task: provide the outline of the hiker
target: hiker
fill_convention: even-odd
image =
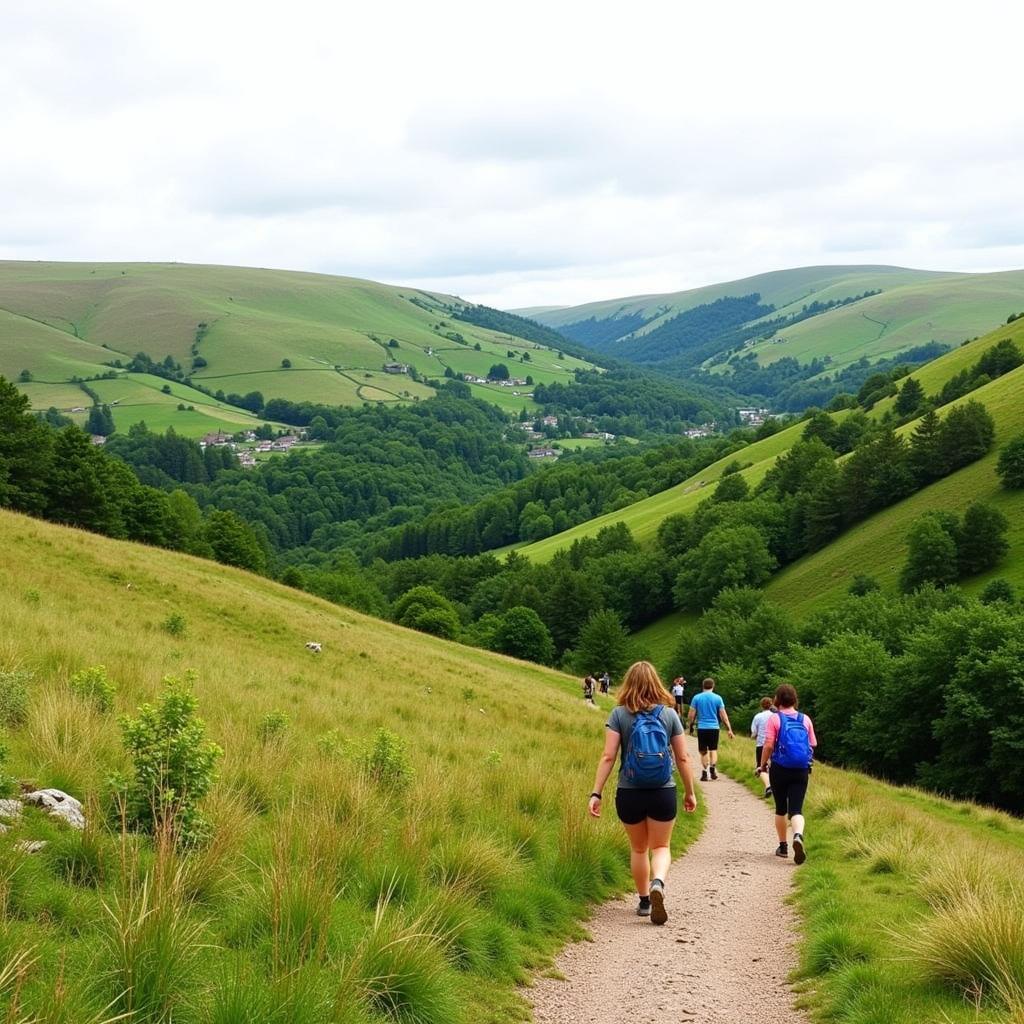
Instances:
[[[750,728],[751,737],[755,740],[755,773],[764,787],[764,797],[767,798],[773,795],[768,773],[761,770],[761,757],[765,741],[765,734],[768,721],[774,712],[775,708],[771,697],[763,697],[760,703],[761,710],[753,717]]]
[[[610,684],[611,680],[609,674],[606,669],[600,678],[600,692],[607,695],[610,691]]]
[[[720,725],[724,725],[731,740],[734,736],[728,716],[725,710],[724,700],[714,692],[715,680],[707,677],[703,682],[701,691],[690,700],[689,720],[692,734],[693,726],[696,722],[698,745],[702,766],[701,782],[707,782],[709,778],[713,781],[717,779],[717,766]]]
[[[680,718],[668,704],[670,697],[652,664],[642,661],[632,664],[623,679],[617,701],[607,723],[604,749],[598,764],[593,790],[589,799],[589,813],[596,818],[601,815],[602,791],[621,750],[621,759],[615,803],[617,814],[628,836],[631,849],[630,864],[639,899],[636,914],[660,926],[666,922],[665,883],[671,861],[670,841],[677,810],[677,786],[671,770],[673,756],[685,790],[684,810],[692,813],[696,808],[696,794]]]
[[[593,703],[594,694],[596,685],[596,681],[592,674],[588,674],[583,681],[583,695],[585,700],[590,703]]]
[[[802,864],[806,859],[804,833],[803,801],[806,793],[816,740],[813,724],[810,718],[797,710],[798,698],[793,685],[783,684],[777,688],[774,701],[779,711],[768,719],[765,731],[765,740],[759,764],[760,770],[768,772],[776,810],[775,823],[779,844],[775,856],[788,858],[787,831],[787,816],[792,827],[795,864]]]
[[[675,701],[675,709],[677,713],[682,718],[684,708],[685,680],[684,676],[677,676],[673,682],[671,691]]]

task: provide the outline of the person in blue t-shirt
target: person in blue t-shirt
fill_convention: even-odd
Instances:
[[[720,732],[720,725],[724,725],[731,740],[734,736],[723,699],[714,692],[715,680],[708,678],[703,681],[703,690],[691,699],[688,720],[691,726],[696,720],[698,744],[702,766],[701,782],[707,782],[710,774],[711,780],[717,780],[718,747]]]

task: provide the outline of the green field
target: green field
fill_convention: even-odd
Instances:
[[[165,1000],[177,1021],[292,1021],[357,1024],[514,1022],[525,1018],[518,983],[578,930],[588,902],[626,887],[629,855],[614,815],[587,822],[579,794],[587,792],[602,740],[603,716],[579,701],[576,681],[550,670],[411,632],[227,567],[0,512],[0,547],[7,556],[0,605],[0,670],[28,673],[25,711],[8,716],[10,678],[0,675],[10,772],[36,786],[58,786],[85,801],[90,827],[80,835],[32,811],[0,841],[3,936],[0,967],[29,950],[17,987],[18,1015],[55,1023],[99,1021],[102,1008],[139,1010],[133,1020],[163,1020],[144,999]],[[195,853],[177,853],[139,837],[121,838],[105,798],[107,776],[129,767],[115,716],[157,696],[163,675],[191,672],[209,735],[225,749],[217,782],[205,804],[215,838]],[[379,728],[389,729],[411,764],[411,776],[398,788],[359,767]],[[68,689],[72,673],[100,664],[117,687],[114,713],[102,714]],[[284,712],[287,726],[268,737],[261,723],[269,712]],[[31,859],[15,847],[23,839],[48,841],[48,848]],[[688,818],[677,831],[682,844],[695,835],[700,822]],[[0,1013],[12,1006],[10,990],[0,983]],[[320,657],[304,649],[309,639],[325,645]],[[301,1017],[284,1013],[295,999],[304,1006]],[[226,1007],[241,1002],[246,1014],[229,1017]]]
[[[434,390],[405,376],[384,374],[384,362],[404,362],[423,376],[442,379],[445,369],[484,376],[494,363],[506,362],[513,376],[532,376],[536,382],[570,381],[575,369],[590,365],[516,337],[452,319],[447,307],[461,299],[355,279],[265,269],[167,264],[97,264],[0,262],[0,373],[14,380],[26,368],[41,382],[57,383],[104,372],[115,358],[125,362],[141,350],[158,362],[170,355],[188,372],[195,351],[207,364],[194,370],[194,379],[211,390],[242,394],[258,389],[265,397],[346,405],[372,401],[408,401],[431,396]],[[478,395],[511,412],[536,406],[499,388],[474,388]]]

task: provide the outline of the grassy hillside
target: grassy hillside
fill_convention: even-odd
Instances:
[[[1024,492],[1003,490],[995,471],[999,446],[1024,431],[1024,366],[975,391],[960,402],[975,399],[984,403],[996,422],[996,447],[986,457],[920,491],[847,530],[824,549],[791,564],[774,576],[766,589],[768,596],[800,615],[841,599],[856,573],[872,575],[884,585],[894,585],[907,556],[906,535],[913,522],[924,512],[937,509],[961,512],[972,502],[983,500],[999,508],[1008,519],[1010,551],[1005,560],[992,571],[972,578],[965,586],[970,591],[980,590],[991,577],[1003,576],[1018,586],[1024,586]],[[912,423],[900,429],[905,433],[913,429]]]
[[[384,362],[394,361],[413,366],[422,376],[441,378],[447,370],[484,376],[494,363],[506,362],[514,376],[532,376],[536,382],[568,381],[583,361],[518,337],[451,318],[460,299],[350,278],[261,269],[169,264],[99,264],[0,262],[0,373],[14,380],[25,369],[39,382],[53,385],[107,371],[113,359],[127,360],[141,350],[159,362],[169,355],[188,372],[196,355],[207,362],[194,370],[194,380],[212,391],[243,394],[257,390],[270,397],[351,405],[367,401],[403,401],[430,396],[433,390],[404,376],[383,373]],[[515,412],[534,406],[524,395],[530,388],[506,389],[472,385],[477,394]],[[157,419],[159,409],[141,418]]]
[[[944,800],[916,790],[893,787],[858,774],[816,765],[808,791],[807,864],[797,872],[795,905],[802,919],[798,983],[804,987],[815,1020],[828,1024],[914,1024],[922,1022],[1018,1024],[1024,1006],[1024,904],[1019,883],[1024,844],[1024,824],[1011,816],[974,805]],[[753,746],[745,740],[724,745],[720,763],[726,771],[759,793],[759,785],[751,776]],[[764,812],[765,846],[775,844],[770,810]]]
[[[80,835],[33,811],[0,839],[3,933],[0,955],[0,1012],[56,1023],[103,1020],[102,1008],[138,1010],[135,1020],[230,1021],[446,1024],[523,1019],[515,983],[576,929],[586,901],[624,885],[628,858],[614,817],[585,823],[580,795],[587,792],[601,741],[601,715],[581,704],[573,681],[557,673],[394,627],[238,571],[1,512],[4,586],[0,599],[0,671],[29,675],[0,675],[10,772],[32,786],[57,786],[86,801],[89,828]],[[205,807],[215,829],[212,844],[191,854],[155,849],[147,838],[119,839],[105,808],[106,778],[128,767],[114,715],[100,713],[68,689],[72,674],[100,664],[117,685],[114,712],[127,713],[157,696],[163,675],[195,672],[195,692],[210,736],[225,749],[219,776]],[[375,777],[359,767],[381,726],[396,734],[412,769],[408,782],[388,785],[392,755],[377,753]],[[42,852],[28,856],[16,844],[27,839],[48,841]],[[266,725],[276,711],[288,716],[283,730]],[[13,963],[17,986],[4,982],[3,965]],[[304,650],[308,639],[324,643],[322,656]],[[691,821],[678,831],[685,842],[698,827]]]
[[[593,536],[602,528],[620,522],[626,523],[637,540],[642,543],[653,539],[662,520],[672,514],[691,511],[712,492],[708,488],[720,478],[724,469],[736,460],[744,467],[741,472],[752,488],[764,477],[779,455],[788,450],[802,433],[803,424],[797,424],[772,436],[753,443],[719,460],[680,484],[635,503],[623,509],[595,518],[563,532],[519,548],[520,553],[535,561],[548,561],[559,548],[569,547],[576,539]]]

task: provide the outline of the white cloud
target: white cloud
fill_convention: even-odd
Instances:
[[[1012,47],[1024,20],[1018,9],[987,0],[948,13],[938,4],[867,1],[852,10],[796,0],[782,6],[732,1],[710,7],[644,0],[629,5],[529,0],[504,8],[452,0],[351,6],[299,0],[286,5],[185,0],[169,9],[108,0],[89,5],[43,1],[7,16],[0,44],[0,131],[7,145],[0,163],[0,257],[178,260],[276,266],[358,275],[443,289],[505,306],[566,302],[686,287],[785,266],[825,262],[887,262],[947,269],[994,269],[1024,265],[1024,224],[1018,211],[1024,168],[1024,123]]]

